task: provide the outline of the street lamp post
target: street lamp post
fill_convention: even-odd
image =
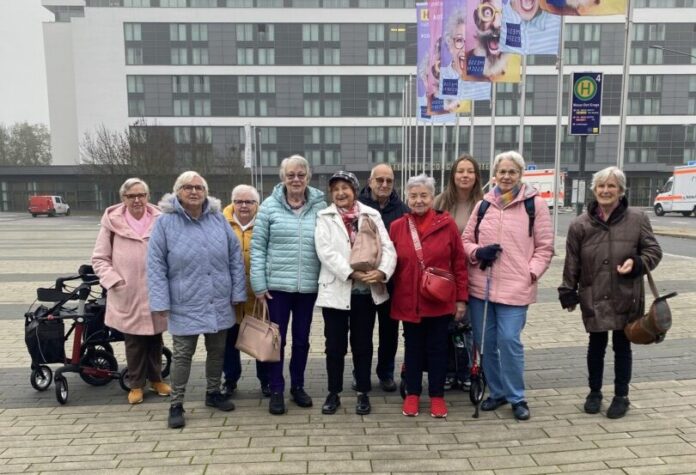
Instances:
[[[690,57],[696,59],[696,55],[689,53],[664,47],[665,46],[657,45],[651,45],[648,47],[655,49],[657,49],[675,54]]]

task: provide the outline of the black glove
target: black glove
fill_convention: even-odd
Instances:
[[[559,299],[563,309],[567,309],[575,306],[580,303],[579,297],[577,291],[566,289],[559,289]]]
[[[492,265],[497,258],[499,253],[503,251],[502,247],[498,243],[484,246],[476,250],[475,254],[476,258],[480,261],[480,269],[483,270]]]

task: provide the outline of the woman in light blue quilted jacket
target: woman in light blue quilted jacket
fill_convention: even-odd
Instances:
[[[154,317],[167,318],[173,342],[173,356],[171,404],[168,422],[170,428],[184,427],[183,400],[199,335],[204,335],[206,350],[206,405],[225,411],[234,410],[234,405],[227,395],[223,395],[220,390],[227,331],[236,322],[233,306],[247,299],[245,270],[239,241],[220,210],[220,201],[208,195],[208,184],[197,172],[189,171],[180,175],[175,182],[173,194],[165,195],[159,204],[162,213],[155,223],[149,242],[147,272],[150,308]]]
[[[312,398],[304,391],[304,376],[309,350],[309,337],[313,310],[317,295],[320,264],[315,250],[314,233],[317,212],[326,207],[323,191],[308,186],[311,176],[311,171],[307,160],[298,154],[282,160],[279,173],[281,181],[260,207],[256,220],[252,241],[250,280],[253,290],[260,302],[268,305],[270,319],[279,325],[282,337],[281,362],[267,364],[271,398],[268,409],[271,414],[282,414],[286,412],[284,397],[285,382],[283,376],[284,352],[288,327],[292,312],[292,347],[290,364],[291,394],[293,400],[299,407],[312,407]]]

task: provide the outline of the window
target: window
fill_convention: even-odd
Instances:
[[[583,60],[582,61],[583,64],[599,64],[599,56],[600,47],[585,47],[582,51]]]
[[[139,65],[143,64],[143,57],[142,48],[137,48],[129,47],[126,51],[126,63],[130,65]]]
[[[384,93],[384,77],[380,76],[368,76],[368,93]]]
[[[173,104],[173,112],[174,116],[189,116],[190,114],[189,99],[174,99]]]
[[[239,116],[255,116],[255,104],[254,99],[243,99],[238,101],[239,109]]]
[[[384,116],[384,100],[380,100],[370,99],[368,102],[368,116]]]
[[[194,99],[194,116],[211,116],[210,99]]]
[[[320,101],[317,99],[304,99],[304,116],[320,116]]]
[[[388,127],[388,143],[393,144],[402,144],[402,130],[398,127]],[[437,135],[437,131],[442,129],[435,127],[436,137]]]
[[[307,145],[317,145],[321,144],[321,129],[318,127],[304,127],[304,143]]]
[[[324,144],[333,144],[340,145],[341,141],[341,129],[338,127],[328,127],[324,129],[325,131],[325,139]]]
[[[640,23],[634,25],[633,34],[633,41],[665,41],[665,24],[650,24]]]
[[[277,144],[277,132],[275,127],[265,127],[263,128],[259,128],[260,132],[260,139],[261,143],[266,144]]]
[[[188,64],[187,49],[185,48],[171,48],[171,65],[184,65]]]
[[[293,0],[292,6],[298,8],[315,8],[320,7],[320,3],[319,0]]]
[[[339,25],[335,24],[324,24],[323,27],[323,38],[324,42],[332,41],[335,42],[340,42],[340,30]]]
[[[172,93],[189,93],[189,80],[188,76],[172,76]]]
[[[368,130],[368,144],[375,144],[384,145],[384,129],[380,127],[369,127]]]
[[[396,41],[400,41],[402,42],[406,41],[406,24],[392,24],[388,25],[389,33],[388,37],[390,42]]]
[[[253,0],[226,0],[226,6],[230,8],[249,8],[253,7]]]
[[[341,152],[337,150],[324,150],[324,157],[323,164],[328,165],[337,165],[341,163]]]
[[[274,24],[258,24],[257,27],[258,41],[274,41]]]
[[[191,27],[191,37],[192,41],[208,41],[208,24],[192,24]]]
[[[174,127],[174,133],[175,143],[180,144],[190,144],[191,140],[190,127]]]
[[[196,139],[196,143],[204,143],[208,144],[213,143],[213,131],[212,127],[196,127],[194,128]]]
[[[253,57],[254,52],[253,48],[237,48],[237,64],[242,65],[249,65],[254,64]]]
[[[248,76],[238,76],[238,93],[255,93],[254,77]]]
[[[259,79],[259,93],[275,93],[275,77],[271,76],[260,76]]]
[[[257,0],[257,7],[262,8],[279,8],[283,7],[283,0]]]
[[[251,24],[238,24],[236,27],[236,37],[237,41],[253,41],[253,29]]]
[[[186,0],[160,0],[160,7],[175,8],[186,8]]]
[[[388,101],[389,111],[389,116],[394,117],[396,117],[402,115],[402,101],[399,97],[399,99],[391,99]]]
[[[315,65],[319,64],[319,48],[313,47],[315,48],[303,48],[303,64],[308,65]]]
[[[259,116],[267,116],[268,114],[268,101],[265,99],[259,99],[258,104],[259,102]]]
[[[380,24],[369,24],[368,27],[368,41],[379,41],[384,42],[384,25]]]
[[[205,65],[209,64],[208,48],[192,48],[192,64],[197,65]]]
[[[323,51],[323,64],[328,65],[340,65],[340,48],[327,48],[325,47]]]
[[[313,41],[319,41],[319,24],[302,24],[302,41],[306,42]]]
[[[263,65],[271,65],[275,64],[275,52],[274,48],[258,48],[258,64]]]
[[[324,8],[349,8],[350,4],[349,0],[324,0]]]
[[[405,81],[404,77],[396,76],[389,76],[389,93],[401,93],[403,90]]]
[[[128,108],[130,117],[139,117],[145,115],[145,107],[143,99],[134,99],[132,98],[128,100]]]
[[[148,8],[152,5],[150,5],[150,0],[124,0],[124,7],[143,8]]]
[[[143,76],[127,76],[127,89],[128,93],[143,93],[144,91],[143,80]]]
[[[128,41],[142,41],[141,24],[126,23],[124,24],[125,40]]]
[[[303,82],[303,93],[319,93],[319,83],[320,85],[319,77],[304,77]]]
[[[596,41],[596,42],[600,41],[600,24],[583,24],[584,29],[583,33],[583,40],[586,41]]]
[[[385,64],[384,61],[384,48],[368,48],[368,65],[381,65]]]
[[[193,76],[193,93],[210,93],[210,76]]]
[[[217,0],[190,0],[190,7],[195,8],[208,8],[217,7]]]
[[[341,93],[341,80],[339,76],[325,76],[324,79],[324,93]]]
[[[324,100],[324,116],[341,116],[341,109],[340,100]]]
[[[170,41],[186,41],[187,37],[186,32],[186,24],[170,24]]]

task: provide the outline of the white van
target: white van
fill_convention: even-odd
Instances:
[[[688,216],[696,212],[696,163],[683,166],[675,166],[673,176],[669,178],[663,187],[659,190],[654,202],[654,211],[657,216],[662,216],[666,213],[673,212],[679,212],[684,216]]]

